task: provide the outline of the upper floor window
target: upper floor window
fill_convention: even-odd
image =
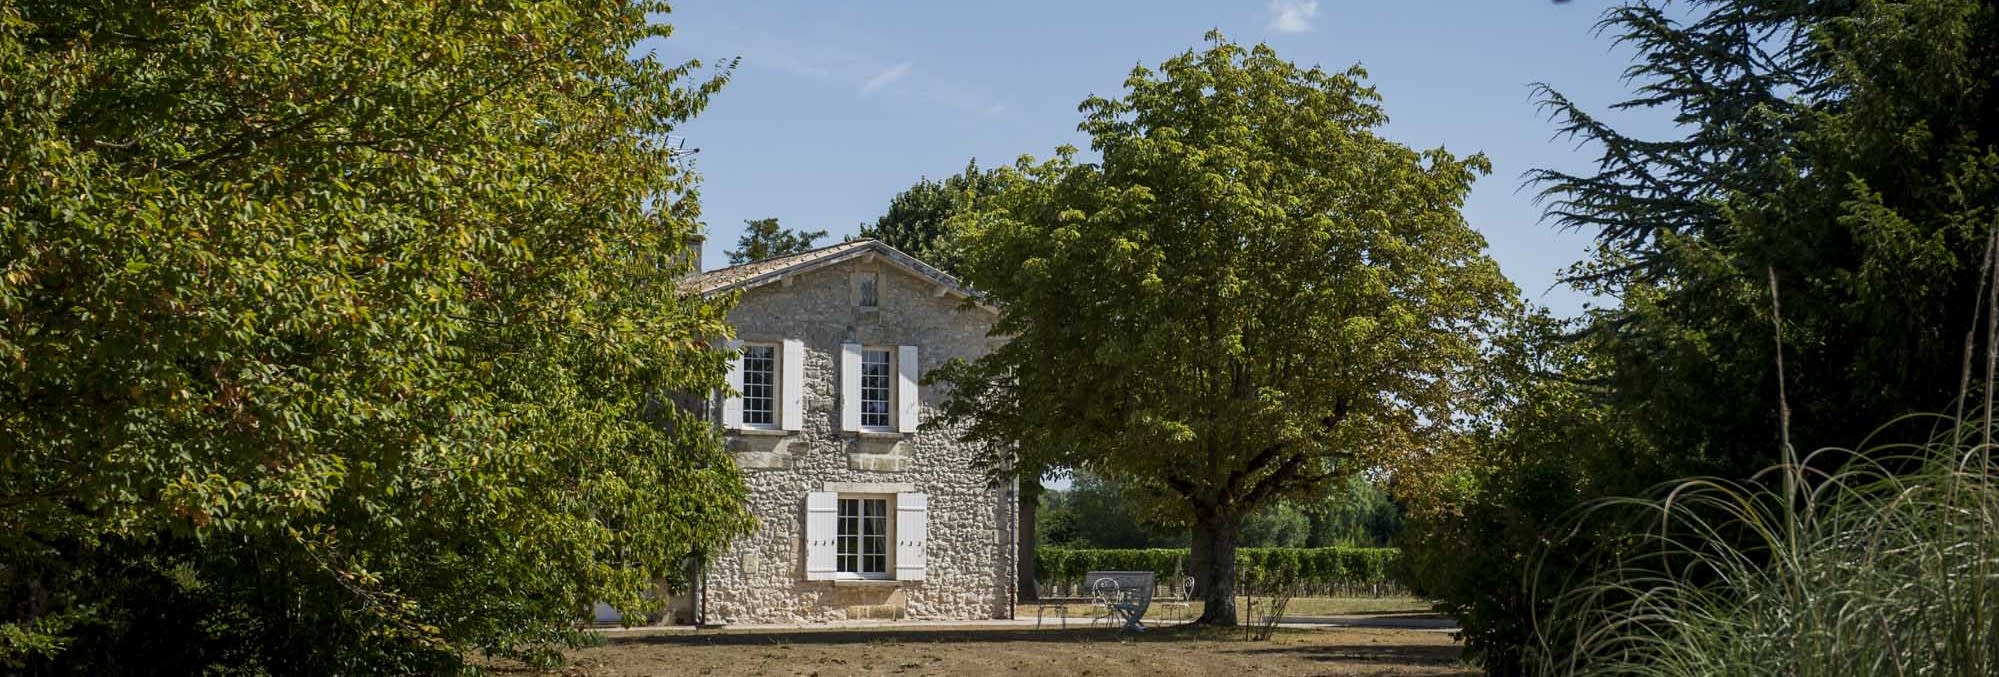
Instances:
[[[862,349],[860,390],[861,424],[864,429],[888,430],[892,427],[890,399],[892,375],[891,351],[884,349]]]
[[[776,399],[776,377],[777,373],[776,346],[749,344],[742,347],[742,421],[745,426],[756,427],[768,427],[775,425]]]
[[[838,362],[840,431],[860,433],[917,433],[919,425],[920,381],[918,347],[911,345],[889,346],[870,346],[859,343],[842,343]]]
[[[879,275],[874,272],[856,272],[854,276],[854,291],[856,305],[863,308],[879,308]]]

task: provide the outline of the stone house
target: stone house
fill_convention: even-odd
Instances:
[[[971,295],[956,279],[881,242],[864,238],[785,257],[695,274],[682,283],[683,289],[708,295],[742,293],[728,320],[737,331],[730,383],[738,395],[710,403],[729,450],[743,471],[758,529],[711,558],[676,615],[706,623],[804,622],[858,618],[985,619],[1011,616],[1016,524],[1015,487],[992,484],[971,446],[960,442],[954,430],[923,427],[944,395],[941,387],[921,384],[923,374],[953,358],[977,359],[995,345],[987,335],[998,315],[991,307],[965,303]]]

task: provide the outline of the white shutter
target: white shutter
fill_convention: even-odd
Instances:
[[[919,364],[918,347],[905,345],[899,347],[897,363],[899,372],[897,401],[899,410],[897,421],[897,431],[904,433],[913,433],[918,430],[920,405],[919,397]]]
[[[927,562],[925,552],[927,537],[927,495],[922,493],[897,493],[896,497],[895,550],[895,579],[919,581],[926,579]]]
[[[727,379],[729,391],[723,402],[722,419],[722,428],[733,429],[742,427],[743,413],[743,402],[741,396],[743,385],[742,363],[742,340],[730,340],[725,342],[725,347],[734,353],[730,358]]]
[[[790,431],[802,430],[804,407],[803,350],[802,341],[795,339],[785,339],[782,346],[781,383],[782,392],[781,417],[782,429]]]
[[[861,429],[861,405],[860,401],[861,393],[860,380],[862,347],[858,344],[842,344],[840,363],[841,431],[856,431]]]
[[[832,492],[810,492],[806,497],[805,544],[805,560],[806,580],[833,580],[836,576],[837,494]]]

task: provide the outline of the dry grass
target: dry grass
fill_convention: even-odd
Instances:
[[[763,630],[671,631],[614,635],[601,647],[572,652],[567,666],[547,674],[605,676],[658,675],[954,675],[1042,674],[1097,677],[1183,675],[1474,675],[1459,661],[1460,649],[1446,633],[1379,629],[1285,630],[1266,642],[1241,642],[1240,632],[1187,628],[1161,628],[1121,640],[1115,632],[1101,629],[1040,630],[1005,628],[894,628],[831,627],[807,630]],[[495,666],[499,672],[534,672]]]

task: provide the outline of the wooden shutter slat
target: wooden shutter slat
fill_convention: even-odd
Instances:
[[[848,343],[841,346],[840,372],[841,396],[841,431],[857,431],[861,429],[861,344]]]
[[[922,493],[897,493],[896,497],[895,550],[895,580],[921,581],[927,579],[927,495]]]
[[[920,407],[919,354],[917,346],[905,345],[898,348],[898,389],[897,402],[898,406],[897,431],[904,433],[914,433],[918,430]]]
[[[805,549],[806,580],[833,580],[836,576],[836,551],[838,504],[837,494],[833,492],[810,492],[806,498],[806,516],[804,533]]]
[[[781,372],[782,401],[780,414],[782,430],[797,431],[802,430],[804,414],[804,388],[803,369],[804,353],[802,341],[795,339],[783,340]]]
[[[733,353],[728,363],[727,383],[729,391],[724,398],[722,410],[722,427],[730,429],[742,428],[743,414],[743,401],[741,396],[744,384],[743,369],[742,340],[729,340],[724,343],[725,347]]]

